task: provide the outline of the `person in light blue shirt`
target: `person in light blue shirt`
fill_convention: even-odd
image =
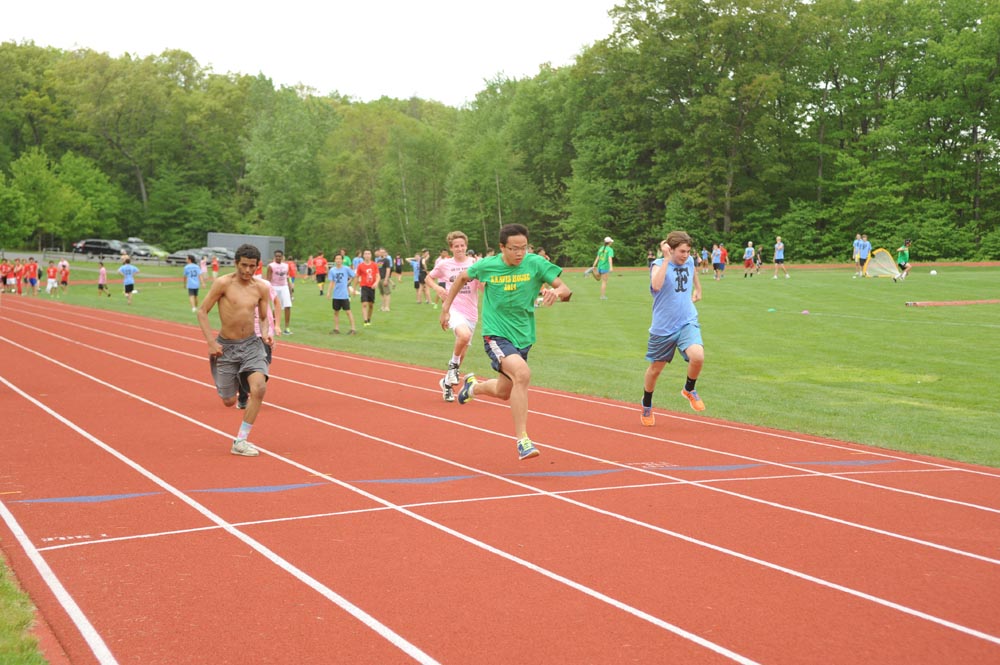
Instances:
[[[332,284],[331,293],[331,299],[334,316],[334,325],[329,334],[339,334],[339,317],[342,310],[347,312],[350,325],[349,335],[356,335],[355,321],[350,308],[350,294],[349,283],[356,278],[356,273],[352,268],[343,264],[343,254],[337,254],[334,258],[334,265],[329,272],[329,280]]]
[[[755,252],[752,241],[749,241],[744,251],[743,259],[744,263],[744,279],[748,276],[752,277],[754,273],[753,272],[755,265]]]
[[[123,277],[124,292],[125,292],[128,304],[130,305],[132,300],[132,296],[135,291],[135,276],[140,270],[131,264],[131,259],[127,256],[123,261],[123,265],[117,270]]]
[[[872,246],[866,234],[862,234],[862,238],[858,248],[858,255],[859,271],[858,275],[862,276],[866,276],[865,265],[869,259],[872,248]]]
[[[777,236],[775,245],[774,246],[774,274],[773,279],[777,279],[779,266],[784,272],[786,279],[790,277],[784,264],[785,260],[784,254],[785,246],[780,236]]]
[[[681,393],[695,411],[703,411],[706,407],[694,387],[704,364],[704,350],[695,302],[701,299],[701,287],[691,250],[691,238],[685,231],[672,231],[660,245],[663,257],[655,261],[650,271],[650,292],[653,298],[652,321],[649,331],[646,359],[650,364],[644,376],[644,388],[640,421],[643,426],[653,426],[656,420],[652,410],[652,397],[659,376],[666,364],[671,362],[677,350],[688,364],[686,383]]]
[[[195,255],[187,255],[187,263],[183,272],[190,302],[193,312],[197,311],[199,289],[201,284],[201,278],[200,267],[196,262]]]

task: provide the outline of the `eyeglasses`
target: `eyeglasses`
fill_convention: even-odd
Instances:
[[[517,247],[508,245],[504,245],[504,249],[510,251],[514,253],[526,253],[528,248],[527,249],[527,245]]]

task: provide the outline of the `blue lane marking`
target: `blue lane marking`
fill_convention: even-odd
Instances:
[[[846,461],[824,461],[802,462],[791,462],[788,464],[795,466],[866,466],[892,463],[895,460],[848,460]]]
[[[477,478],[482,476],[474,475],[468,475],[464,476],[441,476],[435,477],[413,478],[378,479],[360,480],[349,481],[360,484],[430,484]]]
[[[140,493],[61,497],[18,500],[9,503],[98,503],[163,494],[163,492],[146,492]],[[272,493],[304,488],[330,485],[325,482],[245,487],[197,489],[188,490],[193,493]],[[479,478],[485,477],[478,475],[464,475],[460,476],[447,476],[408,478],[374,479],[349,481],[359,484],[432,484]],[[587,477],[618,473],[627,470],[620,468],[610,469],[571,471],[553,471],[505,474],[505,477]],[[655,469],[666,472],[683,471],[709,471],[716,472],[737,471],[751,468],[768,466],[762,462],[748,464],[691,466],[656,466]],[[896,460],[844,460],[836,461],[788,462],[788,466],[867,466],[889,464]]]
[[[111,495],[79,496],[73,497],[62,497],[20,500],[11,503],[96,503],[113,501],[162,494],[162,492],[149,492],[145,493],[138,493]]]
[[[220,488],[198,489],[188,491],[194,493],[210,493],[214,492],[221,493],[270,493],[329,484],[327,483],[318,482],[314,483],[294,484],[281,485],[248,487]]]
[[[613,473],[620,473],[627,469],[615,468],[617,469],[596,470],[586,471],[560,471],[540,472],[509,474],[504,474],[504,477],[585,477],[601,475]]]
[[[679,471],[711,471],[716,472],[735,471],[764,466],[763,464],[755,463],[750,464],[728,465],[682,466],[663,466],[651,467],[656,470],[668,472]]]

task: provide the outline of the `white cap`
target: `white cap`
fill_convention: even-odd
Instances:
[[[609,236],[607,237],[605,237],[604,242],[607,243],[613,243],[613,239]]]

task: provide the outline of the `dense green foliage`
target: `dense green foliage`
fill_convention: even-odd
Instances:
[[[84,236],[140,236],[173,249],[203,244],[206,230],[284,235],[293,253],[384,245],[400,253],[439,245],[446,230],[462,227],[478,250],[491,246],[501,223],[520,221],[532,228],[533,240],[562,264],[588,264],[601,237],[614,236],[619,263],[639,263],[665,228],[686,227],[700,243],[762,244],[781,234],[794,261],[844,258],[856,232],[866,232],[876,245],[898,246],[903,237],[914,237],[914,259],[1000,259],[1000,165],[997,127],[1000,108],[1000,8],[988,0],[627,0],[613,11],[615,30],[562,69],[543,66],[533,78],[491,80],[466,109],[418,99],[358,102],[342,95],[274,86],[266,77],[212,73],[184,51],[115,58],[86,49],[71,52],[7,42],[0,49],[0,247],[64,246]]]

